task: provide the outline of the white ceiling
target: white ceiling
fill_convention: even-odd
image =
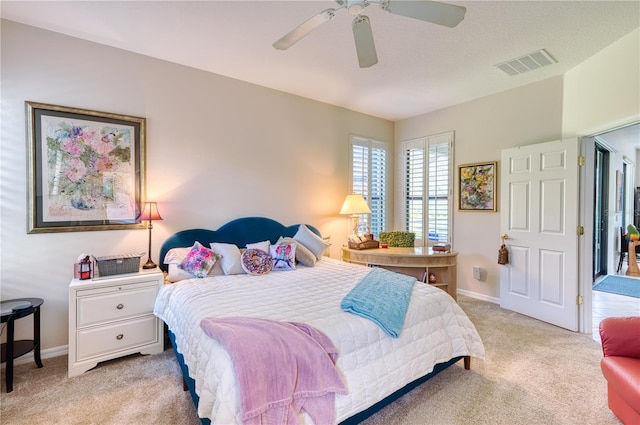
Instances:
[[[275,50],[271,43],[323,9],[336,7],[336,2],[307,0],[287,1],[14,1],[2,0],[0,14],[4,18],[208,71],[395,121],[418,115],[526,84],[563,74],[618,39],[640,26],[640,1],[449,1],[467,8],[465,19],[454,29],[383,12],[377,5],[371,4],[364,10],[371,20],[379,61],[377,65],[364,69],[358,67],[351,27],[352,16],[344,10],[286,51]],[[533,52],[543,47],[559,63],[513,77],[508,76],[493,65]]]

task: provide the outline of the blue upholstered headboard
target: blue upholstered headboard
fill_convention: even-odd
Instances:
[[[170,236],[161,246],[159,258],[160,268],[167,272],[168,266],[164,264],[164,258],[169,249],[180,247],[191,247],[196,240],[208,248],[211,242],[232,243],[243,249],[246,244],[268,240],[274,244],[280,236],[291,237],[297,232],[299,225],[285,226],[274,220],[263,217],[245,217],[233,220],[225,224],[216,230],[200,229],[189,229],[180,231]],[[314,227],[307,224],[306,226],[320,237],[320,232]]]

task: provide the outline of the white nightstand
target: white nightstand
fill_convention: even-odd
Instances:
[[[152,314],[157,293],[163,284],[163,275],[159,268],[128,274],[118,275],[90,280],[72,279],[69,288],[69,340],[68,377],[77,376],[94,367],[100,362],[139,352],[143,354],[153,354],[163,352],[164,345],[162,321]]]

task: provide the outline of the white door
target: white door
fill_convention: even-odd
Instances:
[[[508,236],[506,242],[509,252],[509,264],[500,266],[500,303],[502,307],[574,331],[578,331],[578,237],[577,233],[579,200],[578,159],[578,143],[576,139],[523,146],[502,151],[500,178],[501,233]]]

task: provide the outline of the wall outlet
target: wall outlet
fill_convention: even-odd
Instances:
[[[481,268],[478,266],[474,266],[473,269],[473,278],[477,280],[481,280]]]

